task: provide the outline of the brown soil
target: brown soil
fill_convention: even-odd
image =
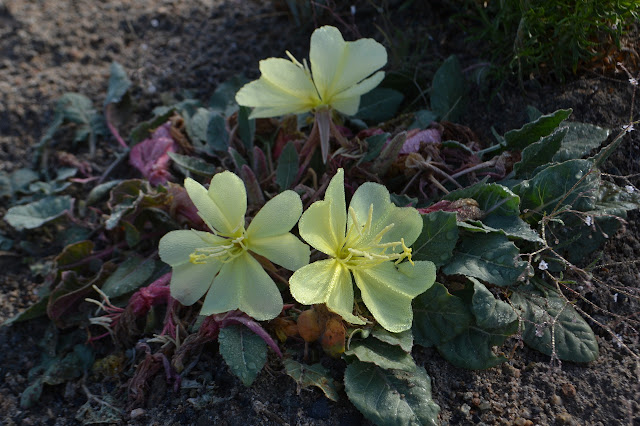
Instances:
[[[23,0],[0,0],[0,172],[30,166],[30,150],[51,121],[55,99],[69,91],[85,94],[100,106],[105,97],[110,61],[120,62],[133,78],[137,118],[147,119],[151,108],[162,103],[162,94],[177,94],[189,88],[195,97],[206,100],[218,83],[240,72],[257,77],[257,59],[282,55],[287,48],[298,57],[305,57],[311,28],[297,29],[286,15],[269,2],[230,0],[114,0],[108,2],[44,0],[31,3]],[[640,424],[640,368],[636,359],[618,345],[606,330],[595,326],[601,350],[600,359],[586,366],[564,362],[560,367],[551,365],[548,357],[528,349],[517,349],[511,360],[501,366],[480,372],[455,369],[431,349],[416,349],[413,354],[433,379],[433,397],[440,406],[442,424],[556,424],[595,425]],[[233,376],[212,344],[205,350],[193,372],[201,387],[173,392],[161,376],[154,382],[151,400],[141,411],[123,412],[122,422],[137,424],[207,424],[234,425],[287,424],[341,425],[368,424],[342,393],[340,403],[330,402],[317,390],[297,392],[293,381],[282,372],[282,363],[274,356],[251,388],[246,388]],[[521,90],[507,87],[491,103],[476,96],[463,122],[489,142],[491,125],[500,133],[523,124],[525,105],[533,105],[544,112],[573,107],[572,119],[618,130],[628,119],[631,106],[631,88],[624,73],[600,75],[588,72],[564,85],[550,83]],[[75,414],[88,397],[82,387],[103,400],[120,384],[93,379],[46,388],[39,404],[27,411],[19,408],[20,393],[29,385],[27,374],[40,355],[37,343],[45,332],[46,321],[35,321],[0,328],[0,415],[2,424],[76,424]],[[638,302],[626,297],[614,297],[613,286],[624,286],[637,294],[640,269],[634,262],[640,255],[640,228],[638,212],[631,212],[626,229],[611,237],[602,254],[602,263],[624,262],[599,271],[597,276],[607,284],[588,291],[586,297],[612,313],[638,316]],[[0,321],[4,321],[37,300],[35,292],[41,283],[28,269],[33,260],[0,251]],[[402,18],[405,25],[424,25],[435,39],[432,51],[435,61],[457,52],[466,66],[474,63],[475,53],[425,6]],[[631,133],[604,168],[606,172],[630,177],[628,183],[640,187],[639,131]],[[595,311],[592,317],[612,328],[636,354],[640,352],[637,332],[604,313]],[[375,35],[376,12],[363,6],[361,15],[355,14],[362,35]],[[116,142],[107,140],[99,151],[94,173],[99,174],[113,158]],[[14,239],[28,240],[2,223],[0,227]],[[86,146],[78,147],[78,157],[86,160]],[[507,341],[506,352],[519,343],[515,338]],[[340,366],[335,364],[332,370],[340,381]],[[116,407],[125,408],[125,400],[115,400]],[[329,15],[324,20],[337,25]]]

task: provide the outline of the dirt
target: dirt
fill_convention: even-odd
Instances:
[[[31,166],[31,149],[51,122],[55,100],[66,91],[80,92],[101,106],[106,92],[110,64],[114,59],[123,65],[133,81],[136,118],[144,119],[165,98],[191,89],[194,97],[206,100],[218,83],[240,72],[250,77],[257,77],[257,59],[273,56],[280,57],[287,48],[297,57],[305,57],[311,28],[297,28],[283,9],[269,2],[230,0],[112,0],[108,2],[43,0],[35,2],[0,0],[0,172]],[[552,364],[549,357],[520,346],[517,337],[508,340],[503,350],[516,349],[509,362],[485,371],[468,371],[453,367],[431,349],[414,349],[414,356],[432,378],[434,400],[441,406],[441,424],[590,425],[640,424],[640,369],[637,359],[619,346],[612,333],[592,322],[601,350],[599,360],[584,366],[572,363]],[[297,392],[294,382],[282,372],[282,364],[274,355],[253,386],[247,389],[229,371],[213,345],[208,345],[191,373],[201,385],[174,392],[161,375],[154,381],[151,402],[136,410],[123,412],[122,423],[158,425],[179,424],[259,425],[282,424],[347,425],[368,424],[342,393],[339,403],[330,402],[317,390]],[[624,73],[594,69],[571,78],[568,82],[525,83],[524,91],[509,84],[491,100],[475,95],[462,124],[471,127],[485,143],[491,140],[491,125],[500,133],[524,123],[524,108],[530,104],[544,112],[573,107],[572,119],[607,127],[617,133],[628,120],[632,106],[632,90]],[[0,328],[0,414],[2,424],[77,424],[76,413],[91,395],[102,400],[123,385],[91,377],[64,385],[47,386],[38,405],[26,411],[19,407],[20,395],[28,385],[28,372],[37,360],[41,349],[36,346],[46,330],[46,321],[33,321]],[[602,253],[601,263],[609,266],[596,270],[596,279],[585,290],[585,297],[607,311],[590,310],[592,318],[619,335],[635,354],[640,353],[638,334],[630,325],[638,313],[638,292],[640,237],[637,212],[632,212],[624,229],[608,241]],[[41,280],[28,269],[33,260],[4,252],[0,254],[0,322],[35,302]],[[398,17],[404,25],[423,25],[435,41],[429,51],[435,61],[457,52],[466,67],[478,60],[476,50],[432,12],[443,4],[434,2]],[[640,187],[639,132],[631,132],[603,169],[608,173],[629,177],[616,183]],[[375,10],[363,4],[356,16],[359,31],[366,36],[376,36],[375,24],[380,22]],[[100,173],[112,159],[115,142],[109,139],[99,150],[93,172]],[[328,364],[340,382],[342,372],[339,363]],[[3,224],[1,228],[15,238],[25,238]],[[126,400],[122,397],[112,403],[123,411]],[[86,159],[86,146],[76,148],[79,158]],[[320,21],[339,25],[331,15],[325,15]],[[615,314],[626,316],[629,321],[618,321]]]

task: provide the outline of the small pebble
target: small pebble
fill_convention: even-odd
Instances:
[[[556,421],[558,424],[565,425],[572,425],[576,424],[576,423],[572,416],[568,413],[564,412],[565,413],[561,413],[556,416]]]
[[[135,408],[137,409],[133,409],[130,413],[130,417],[132,420],[140,417],[145,415],[146,413],[146,411],[142,408]]]
[[[471,408],[468,404],[464,403],[460,408],[460,410],[464,415],[468,415],[470,412]]]
[[[566,383],[562,385],[562,392],[564,396],[572,398],[575,397],[576,393],[577,393],[575,388],[573,384],[569,383]]]
[[[562,404],[562,400],[561,397],[555,394],[551,396],[550,401],[553,405],[560,405]]]
[[[525,419],[521,417],[519,417],[514,421],[514,425],[517,426],[532,426],[533,424],[533,422],[531,420]]]
[[[490,402],[486,401],[482,401],[478,406],[478,408],[482,411],[486,411],[492,408]]]

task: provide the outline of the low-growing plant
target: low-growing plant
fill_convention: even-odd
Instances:
[[[487,369],[509,359],[499,348],[511,335],[554,359],[588,363],[598,357],[598,346],[579,286],[594,279],[589,269],[573,266],[599,249],[624,220],[626,212],[640,205],[635,186],[620,186],[600,172],[601,165],[637,122],[631,122],[606,146],[609,130],[568,120],[571,109],[545,114],[530,108],[530,121],[519,129],[508,131],[488,147],[466,137],[468,130],[442,119],[459,113],[465,95],[456,58],[448,58],[437,73],[429,109],[394,118],[397,104],[364,95],[383,80],[384,47],[371,39],[345,42],[337,28],[321,27],[311,38],[311,62],[270,58],[261,62],[261,79],[248,83],[237,77],[219,86],[208,105],[192,99],[156,109],[153,118],[134,129],[127,143],[120,137],[123,153],[143,178],[106,181],[95,186],[84,200],[60,194],[73,173],[36,185],[38,173],[25,171],[4,177],[3,195],[14,200],[3,219],[18,231],[65,223],[72,225],[55,240],[61,253],[39,271],[46,277],[38,302],[8,323],[46,316],[54,323],[42,344],[47,353],[30,374],[31,383],[20,400],[25,409],[38,401],[43,387],[78,378],[92,367],[94,374],[118,375],[129,362],[128,393],[131,407],[144,404],[152,378],[162,370],[177,391],[193,367],[192,360],[208,341],[217,340],[222,357],[243,384],[250,387],[266,363],[269,346],[282,359],[283,371],[301,387],[316,386],[333,401],[341,397],[330,372],[316,361],[322,352],[345,361],[344,388],[349,400],[375,424],[437,424],[439,407],[431,396],[431,378],[412,356],[414,346],[433,347],[447,360],[460,368]],[[109,93],[115,94],[105,114],[113,135],[119,135],[110,118],[130,84],[115,65]],[[135,349],[131,361],[98,350],[92,343],[109,335],[119,350]],[[77,415],[99,417],[89,403]],[[178,173],[186,176],[182,184],[172,183]],[[121,414],[109,409],[109,420]],[[0,244],[12,244],[11,238],[3,237]],[[88,123],[71,120],[83,129]],[[109,172],[117,173],[118,159]],[[381,114],[390,120],[380,124]]]

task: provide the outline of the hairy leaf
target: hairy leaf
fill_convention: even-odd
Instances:
[[[515,164],[513,169],[515,173],[515,177],[519,179],[532,177],[533,171],[538,167],[550,163],[560,148],[563,141],[567,135],[568,129],[565,127],[558,129],[549,135],[541,138],[538,142],[532,143],[522,150],[522,157],[521,161]]]
[[[554,162],[561,162],[573,159],[578,159],[588,154],[592,149],[597,148],[609,137],[610,130],[586,123],[565,123],[562,127],[567,129],[567,134],[563,140],[561,148],[553,158]]]
[[[533,178],[524,181],[513,187],[513,192],[519,195],[521,200],[521,207],[523,211],[528,210],[528,214],[534,222],[540,219],[542,213],[549,213],[562,206],[570,206],[575,210],[587,211],[594,207],[594,195],[600,181],[600,173],[594,169],[592,161],[588,160],[570,160],[563,163],[552,165],[537,173]]]
[[[414,302],[414,317],[412,329],[416,343],[422,346],[427,347],[438,345],[452,339],[457,335],[465,331],[473,323],[473,317],[468,307],[459,297],[449,294],[445,286],[436,282],[430,289],[416,298]]]
[[[217,152],[226,152],[229,147],[229,135],[226,129],[226,123],[223,117],[218,114],[212,114],[208,123],[206,133],[206,141],[211,153]]]
[[[168,152],[169,157],[178,165],[191,172],[197,175],[208,177],[210,178],[215,174],[216,168],[214,165],[209,163],[202,159],[197,157],[178,154],[174,152]]]
[[[241,74],[236,74],[229,79],[217,86],[209,101],[209,109],[223,116],[227,117],[237,110],[238,106],[235,100],[235,96],[239,89],[247,83],[248,79]]]
[[[454,252],[453,260],[443,267],[443,273],[450,275],[458,274],[474,277],[499,286],[509,286],[515,283],[524,270],[527,263],[519,260],[519,249],[502,234],[471,234],[463,237],[459,245]]]
[[[398,109],[404,98],[404,96],[401,92],[388,88],[377,87],[371,91],[361,96],[360,105],[357,113],[354,117],[361,119],[377,123],[385,121],[394,117]]]
[[[345,390],[350,400],[367,419],[376,424],[383,425],[438,425],[437,417],[440,407],[433,401],[431,393],[431,380],[424,369],[416,366],[415,370],[411,372],[399,370],[385,370],[373,364],[357,361],[348,364],[345,374]]]
[[[128,77],[124,68],[118,62],[112,62],[110,66],[110,75],[107,94],[104,102],[104,106],[112,103],[116,104],[120,102],[128,91],[131,85],[131,82]]]
[[[451,258],[454,249],[458,239],[459,233],[457,224],[456,213],[452,212],[436,211],[431,213],[422,215],[423,225],[421,234],[412,247],[412,258],[415,260],[429,260],[435,263],[438,267],[447,263]]]
[[[157,262],[151,258],[145,259],[139,256],[134,256],[125,260],[109,278],[104,283],[101,290],[110,298],[115,298],[138,289],[144,285],[153,273]]]
[[[345,351],[345,355],[357,357],[361,362],[366,362],[373,363],[382,368],[387,370],[391,369],[402,370],[410,372],[415,370],[416,366],[410,353],[405,352],[401,347],[390,345],[379,340],[371,337],[364,340],[352,341],[349,348]]]
[[[432,111],[438,115],[440,120],[447,120],[456,122],[462,114],[464,105],[464,99],[466,92],[465,82],[460,63],[456,56],[449,56],[439,68],[433,77],[430,102]]]
[[[71,213],[74,202],[74,198],[66,196],[48,196],[40,200],[24,205],[17,206],[9,208],[4,217],[5,221],[18,230],[37,228],[60,217],[66,213]]]
[[[398,346],[406,352],[411,352],[413,344],[413,337],[412,333],[410,329],[399,333],[393,333],[384,329],[380,326],[376,326],[372,331],[371,335],[377,339],[388,344]]]
[[[547,115],[543,115],[533,122],[525,124],[522,128],[505,132],[504,137],[507,148],[511,149],[522,150],[528,146],[536,142],[541,138],[549,135],[565,120],[569,117],[572,112],[571,108],[566,110],[558,110],[553,113]]]
[[[527,345],[547,355],[553,355],[555,346],[555,355],[562,360],[577,362],[589,362],[597,359],[599,352],[597,341],[592,330],[571,304],[571,303],[554,291],[549,289],[544,296],[536,291],[523,290],[514,293],[510,298],[511,302],[519,309],[524,320],[522,337]]]
[[[245,386],[250,386],[264,366],[267,358],[267,346],[263,339],[244,326],[238,325],[231,325],[220,330],[219,337],[219,349],[222,356],[234,374],[242,381]]]
[[[276,182],[282,191],[289,189],[295,180],[298,170],[299,158],[294,143],[290,141],[286,145],[282,151],[278,159],[278,164],[276,170]]]
[[[320,389],[328,399],[337,402],[339,398],[338,391],[333,380],[330,375],[328,370],[320,364],[306,365],[290,359],[285,359],[283,362],[286,373],[295,380],[299,388],[306,388],[314,386]]]

